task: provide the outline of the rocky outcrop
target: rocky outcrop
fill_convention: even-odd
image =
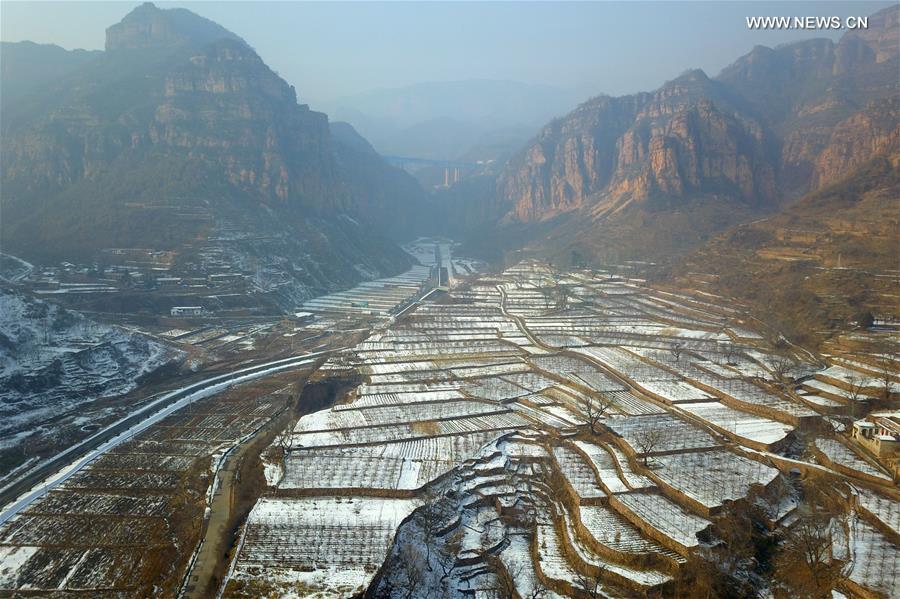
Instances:
[[[315,210],[348,210],[352,208],[338,179],[331,153],[330,137],[326,115],[312,111],[305,105],[298,105],[295,90],[269,69],[250,47],[241,41],[221,39],[191,54],[190,58],[167,73],[162,84],[162,94],[146,129],[132,133],[132,147],[145,143],[186,149],[190,156],[218,163],[231,184],[268,202]]]
[[[371,236],[386,230],[379,225],[398,221],[392,216],[419,201],[417,183],[376,157],[340,151],[333,142],[326,115],[298,102],[296,90],[272,71],[246,42],[218,25],[182,9],[163,10],[144,3],[107,31],[107,50],[82,67],[63,74],[33,102],[21,102],[4,109],[2,161],[4,200],[3,238],[9,249],[46,257],[87,253],[117,244],[154,243],[169,249],[206,235],[202,220],[182,218],[182,210],[209,216],[209,222],[241,222],[253,227],[274,220],[295,224],[298,236],[314,229],[305,219],[357,218],[361,227],[374,224]],[[392,254],[390,261],[402,268],[407,261]],[[325,241],[315,243],[324,252],[333,252]],[[105,228],[97,235],[97,222]]]
[[[185,9],[173,9],[161,10],[148,1],[132,11],[118,23],[106,29],[106,51],[144,49],[169,49],[180,46],[211,43],[220,39],[230,39],[240,41],[239,37],[217,24]]]
[[[767,141],[762,127],[750,117],[730,110],[731,103],[717,83],[710,81],[701,71],[693,71],[668,84],[653,94],[641,94],[620,98],[599,97],[586,103],[565,118],[552,123],[512,161],[498,183],[500,197],[511,205],[507,218],[522,221],[541,220],[590,205],[602,204],[604,211],[618,210],[630,202],[642,203],[655,198],[685,198],[692,194],[712,192],[729,193],[752,205],[772,203],[776,198],[774,168],[765,151]]]
[[[816,158],[812,175],[811,188],[818,189],[836,182],[875,156],[882,155],[895,155],[900,146],[900,96],[893,97],[871,102],[866,109],[839,123],[833,128],[826,144]]]
[[[782,208],[808,192],[836,182],[873,158],[891,152],[898,138],[897,87],[900,7],[893,6],[869,17],[869,30],[850,31],[838,41],[814,39],[772,48],[758,46],[710,80],[702,71],[690,71],[653,92],[617,98],[601,97],[589,100],[564,117],[550,123],[512,159],[497,180],[496,199],[488,217],[510,224],[551,223],[534,231],[542,240],[529,246],[529,251],[545,251],[558,260],[568,255],[663,259],[687,250],[725,228]]]

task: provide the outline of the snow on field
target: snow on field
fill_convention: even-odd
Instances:
[[[884,387],[884,383],[882,378],[878,376],[874,376],[860,371],[842,366],[832,366],[815,374],[816,378],[823,378],[835,380],[845,384],[857,384],[865,387],[878,389]],[[900,383],[891,383],[891,388],[892,392],[900,391]]]
[[[513,412],[497,412],[482,415],[432,421],[417,421],[404,424],[393,424],[360,428],[338,429],[320,432],[298,433],[293,434],[294,447],[335,446],[369,444],[480,431],[513,429],[528,427],[532,422]]]
[[[382,489],[386,490],[417,489],[456,466],[458,462],[454,460],[429,460],[356,454],[343,454],[338,451],[309,453],[302,451],[294,451],[285,459],[285,474],[279,486],[284,489],[299,488],[303,489],[320,488]]]
[[[698,545],[697,534],[709,526],[710,522],[701,517],[686,511],[662,495],[655,493],[632,492],[616,496],[630,511],[653,528],[673,540],[681,546],[689,548]]]
[[[704,430],[686,421],[667,413],[632,416],[619,416],[607,419],[604,424],[620,436],[638,453],[653,453],[688,450],[714,447],[719,444],[711,435]],[[658,439],[654,445],[648,448],[642,444],[646,431],[657,431]]]
[[[890,481],[890,477],[874,467],[855,453],[842,443],[834,439],[828,438],[816,438],[815,443],[816,447],[832,462],[838,465],[878,478],[884,479]]]
[[[896,500],[865,488],[858,488],[858,495],[860,506],[880,520],[880,521],[900,535],[900,503]]]
[[[19,430],[35,430],[41,422],[56,420],[70,410],[81,409],[83,415],[89,416],[86,405],[98,398],[123,394],[133,389],[138,378],[172,360],[179,359],[182,353],[145,336],[121,328],[96,323],[77,313],[46,302],[32,299],[16,291],[5,289],[0,291],[0,336],[4,341],[0,346],[0,441]],[[92,417],[107,415],[100,412]]]
[[[755,461],[737,455],[723,449],[661,456],[654,458],[652,471],[659,479],[708,508],[720,506],[724,501],[737,499],[747,495],[752,485],[769,485],[778,475],[778,470]]]
[[[629,489],[620,478],[616,469],[614,459],[606,450],[599,446],[582,441],[578,440],[573,442],[588,458],[598,473],[602,483],[610,493],[614,493],[627,492]]]
[[[530,391],[513,383],[497,377],[470,379],[464,387],[465,391],[470,395],[474,397],[495,401],[508,401],[529,394]]]
[[[258,502],[249,515],[242,546],[233,577],[238,579],[265,572],[266,578],[287,583],[283,591],[295,591],[302,586],[304,595],[324,592],[333,597],[348,597],[366,586],[386,556],[389,545],[400,522],[410,514],[415,506],[414,500],[355,497],[316,497],[287,499],[263,498]]]
[[[651,488],[657,486],[647,477],[635,472],[631,467],[623,451],[614,445],[607,445],[621,470],[623,480],[633,489],[640,489]]]
[[[780,441],[793,430],[792,426],[783,423],[740,411],[716,401],[714,402],[686,403],[678,404],[679,408],[734,434],[748,440],[769,445]]]
[[[602,557],[586,545],[578,535],[572,523],[571,515],[559,505],[558,508],[562,513],[565,526],[565,540],[582,562],[629,580],[643,587],[652,587],[663,584],[671,580],[671,577],[658,571],[650,569],[637,569],[615,563]]]
[[[900,547],[894,544],[880,532],[862,519],[854,519],[851,523],[850,539],[852,562],[849,579],[865,587],[882,593],[887,597],[900,597]]]
[[[581,505],[579,509],[581,522],[593,538],[599,543],[620,552],[627,553],[641,554],[650,552],[667,553],[667,551],[655,542],[643,536],[638,529],[609,507],[602,505]]]
[[[582,455],[575,450],[564,446],[555,446],[552,451],[558,465],[563,475],[575,491],[579,498],[586,499],[606,497],[606,494],[598,484],[594,471]]]
[[[0,590],[10,590],[18,588],[17,581],[20,572],[25,564],[39,549],[39,547],[29,546],[0,546]]]
[[[282,463],[272,463],[267,461],[263,461],[263,472],[267,486],[273,487],[278,485],[281,481],[284,475],[284,467]]]
[[[683,381],[647,381],[641,380],[638,383],[642,389],[671,403],[694,402],[713,399],[709,394]]]
[[[468,400],[456,400],[430,403],[387,405],[368,407],[361,409],[324,410],[302,417],[297,423],[294,430],[298,433],[344,429],[431,420],[445,419],[501,412],[505,409],[495,404]]]
[[[565,557],[560,542],[559,536],[553,524],[538,524],[536,528],[536,537],[539,559],[537,564],[544,575],[548,578],[566,582],[577,580],[578,574],[571,566]]]

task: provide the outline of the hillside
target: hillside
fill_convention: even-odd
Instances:
[[[33,451],[53,441],[67,427],[74,429],[97,418],[108,417],[116,412],[97,400],[123,394],[135,388],[140,380],[169,363],[175,363],[184,357],[181,351],[138,333],[92,321],[80,314],[40,300],[33,299],[17,291],[0,286],[0,424],[0,463],[6,471],[24,460],[21,444],[25,438]]]
[[[899,63],[896,39],[900,9],[892,7],[873,15],[866,33],[848,32],[836,43],[826,39],[805,41],[770,49],[759,46],[711,79],[700,70],[690,70],[651,93],[590,99],[565,116],[549,123],[509,161],[497,178],[490,209],[461,202],[448,211],[448,223],[471,231],[471,211],[516,232],[541,231],[540,237],[530,237],[529,250],[567,264],[573,251],[592,262],[627,260],[667,261],[692,249],[728,227],[775,212],[805,194],[836,181],[880,153],[898,136],[896,75]]]
[[[107,30],[106,50],[81,61],[61,60],[55,76],[33,86],[26,100],[4,104],[2,160],[4,250],[38,260],[87,259],[110,247],[139,247],[194,252],[196,244],[224,229],[241,231],[241,237],[291,236],[292,255],[305,256],[310,269],[333,274],[322,281],[299,275],[298,283],[317,288],[357,282],[364,273],[394,273],[408,267],[408,256],[384,239],[381,224],[392,223],[391,211],[418,203],[422,195],[414,180],[384,163],[341,152],[332,141],[327,116],[299,103],[294,89],[271,70],[245,41],[218,25],[183,9],[161,10],[147,2]],[[354,238],[349,248],[336,247],[337,238]],[[343,235],[327,235],[338,228]]]
[[[892,153],[873,159],[842,180],[803,198],[784,211],[770,217],[737,227],[719,236],[686,258],[673,272],[675,282],[704,286],[709,292],[743,301],[759,317],[773,324],[791,338],[814,346],[829,336],[829,331],[871,323],[873,319],[895,319],[900,317],[900,305],[897,301],[897,285],[900,274],[900,206],[896,200],[900,195],[900,145],[895,145]]]

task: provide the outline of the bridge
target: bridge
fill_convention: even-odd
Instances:
[[[454,160],[445,160],[385,155],[383,158],[389,163],[400,168],[405,169],[409,167],[425,167],[430,166],[444,169],[444,187],[449,187],[451,184],[459,182],[462,170],[467,170],[472,171],[483,165],[476,162],[470,162]]]
[[[426,166],[435,166],[443,168],[477,168],[482,165],[476,162],[471,162],[452,160],[428,159],[424,158],[383,155],[382,157],[389,163],[402,168],[407,165]]]

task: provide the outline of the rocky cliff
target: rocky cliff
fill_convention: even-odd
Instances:
[[[835,181],[883,151],[898,134],[896,76],[899,66],[897,37],[900,9],[895,6],[870,17],[870,30],[846,33],[838,43],[826,39],[805,41],[772,49],[759,46],[711,80],[701,71],[690,71],[653,92],[615,98],[599,97],[587,101],[565,117],[551,122],[510,161],[498,178],[495,197],[489,217],[511,226],[548,221],[563,223],[554,234],[541,229],[549,246],[554,238],[578,239],[588,247],[621,236],[625,255],[634,255],[631,239],[644,239],[643,230],[622,236],[613,227],[647,227],[651,221],[666,227],[690,214],[678,230],[684,239],[675,244],[683,249],[702,241],[717,229],[777,209],[809,191]],[[674,247],[667,243],[651,248],[649,254],[664,255]],[[669,231],[660,231],[656,239],[668,236]]]
[[[684,198],[693,194],[712,192],[729,194],[755,206],[776,201],[774,165],[767,153],[768,140],[762,126],[750,116],[735,109],[724,86],[707,78],[701,71],[691,71],[652,93],[618,98],[602,97],[591,100],[563,119],[553,122],[511,162],[499,182],[500,197],[512,205],[506,218],[522,221],[541,220],[590,205],[599,206],[606,212],[619,210],[631,203],[641,204],[656,198]]]
[[[106,51],[36,86],[27,100],[5,106],[2,127],[3,239],[7,250],[39,258],[89,256],[106,247],[160,247],[173,250],[209,235],[214,228],[244,226],[266,235],[266,223],[278,222],[279,237],[293,226],[299,241],[320,264],[352,269],[351,276],[334,276],[343,284],[359,278],[359,272],[395,271],[407,267],[407,258],[397,247],[385,257],[380,224],[390,220],[385,215],[416,205],[422,195],[414,180],[381,161],[341,154],[334,145],[327,117],[298,102],[296,91],[269,68],[245,41],[218,25],[183,9],[162,9],[144,3],[107,31]],[[359,255],[347,255],[319,239],[316,230],[330,230],[329,218],[347,235],[359,237]]]

